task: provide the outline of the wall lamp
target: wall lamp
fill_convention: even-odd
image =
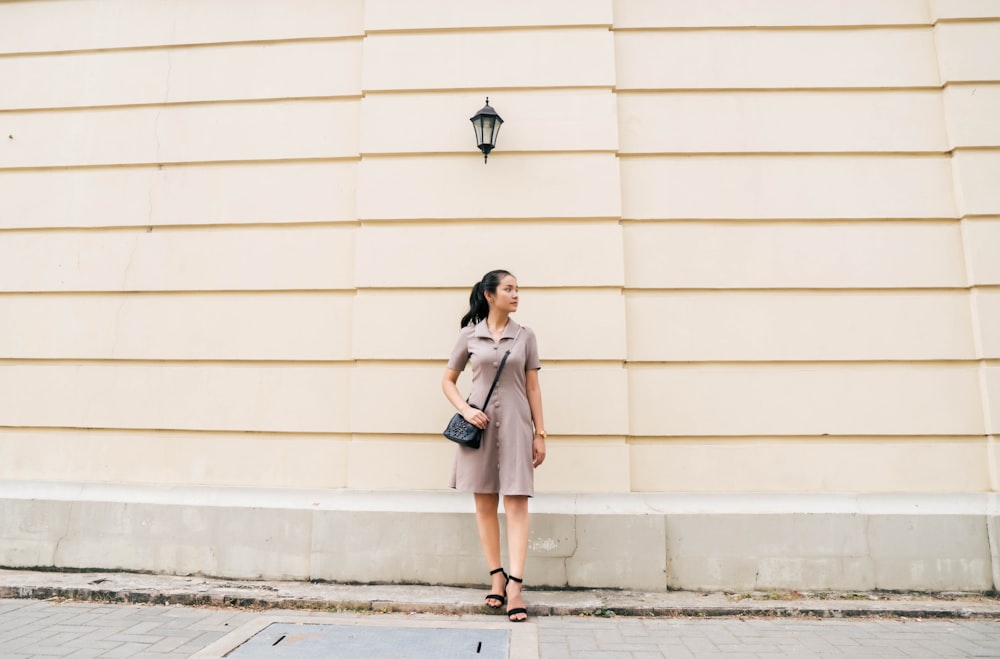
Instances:
[[[473,125],[476,137],[478,147],[484,155],[484,163],[486,163],[489,153],[495,146],[499,130],[503,120],[490,105],[487,96],[486,101],[486,105],[482,108],[470,119]]]

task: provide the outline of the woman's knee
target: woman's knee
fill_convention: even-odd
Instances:
[[[477,514],[496,514],[499,506],[499,494],[481,493],[476,493],[474,496]]]
[[[528,497],[521,495],[508,495],[504,497],[504,510],[507,515],[527,515],[528,509]]]

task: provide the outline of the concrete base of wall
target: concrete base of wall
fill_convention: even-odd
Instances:
[[[1000,579],[1000,515],[996,493],[939,495],[691,495],[663,494],[540,495],[533,500],[527,581],[534,586],[668,590],[858,590],[991,591]],[[486,584],[486,568],[479,549],[471,497],[450,492],[387,492],[259,490],[228,488],[152,487],[8,481],[0,485],[0,566],[26,568],[97,569],[209,575],[229,578],[383,583]]]

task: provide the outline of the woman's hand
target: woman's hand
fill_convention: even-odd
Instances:
[[[546,455],[546,451],[545,438],[541,435],[536,433],[533,442],[533,466],[537,468],[539,466],[543,463]]]
[[[489,419],[485,413],[470,405],[468,405],[466,410],[462,412],[462,416],[470,423],[479,428],[484,430],[489,421]]]
[[[479,428],[484,430],[490,419],[486,415],[486,414],[469,404],[461,395],[457,387],[457,382],[460,372],[446,367],[441,383],[442,389],[446,397],[466,421]]]

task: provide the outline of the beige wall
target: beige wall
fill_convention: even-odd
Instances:
[[[0,293],[0,479],[412,490],[445,487],[452,448],[438,433],[451,411],[438,390],[440,375],[472,283],[494,266],[513,270],[524,288],[520,319],[539,335],[551,458],[538,474],[541,491],[971,492],[998,489],[1000,422],[1000,6],[988,0],[708,1],[600,0],[504,3],[503,7],[436,1],[209,0],[162,3],[145,0],[24,0],[0,3]],[[468,120],[487,96],[506,121],[488,166],[475,151]]]

